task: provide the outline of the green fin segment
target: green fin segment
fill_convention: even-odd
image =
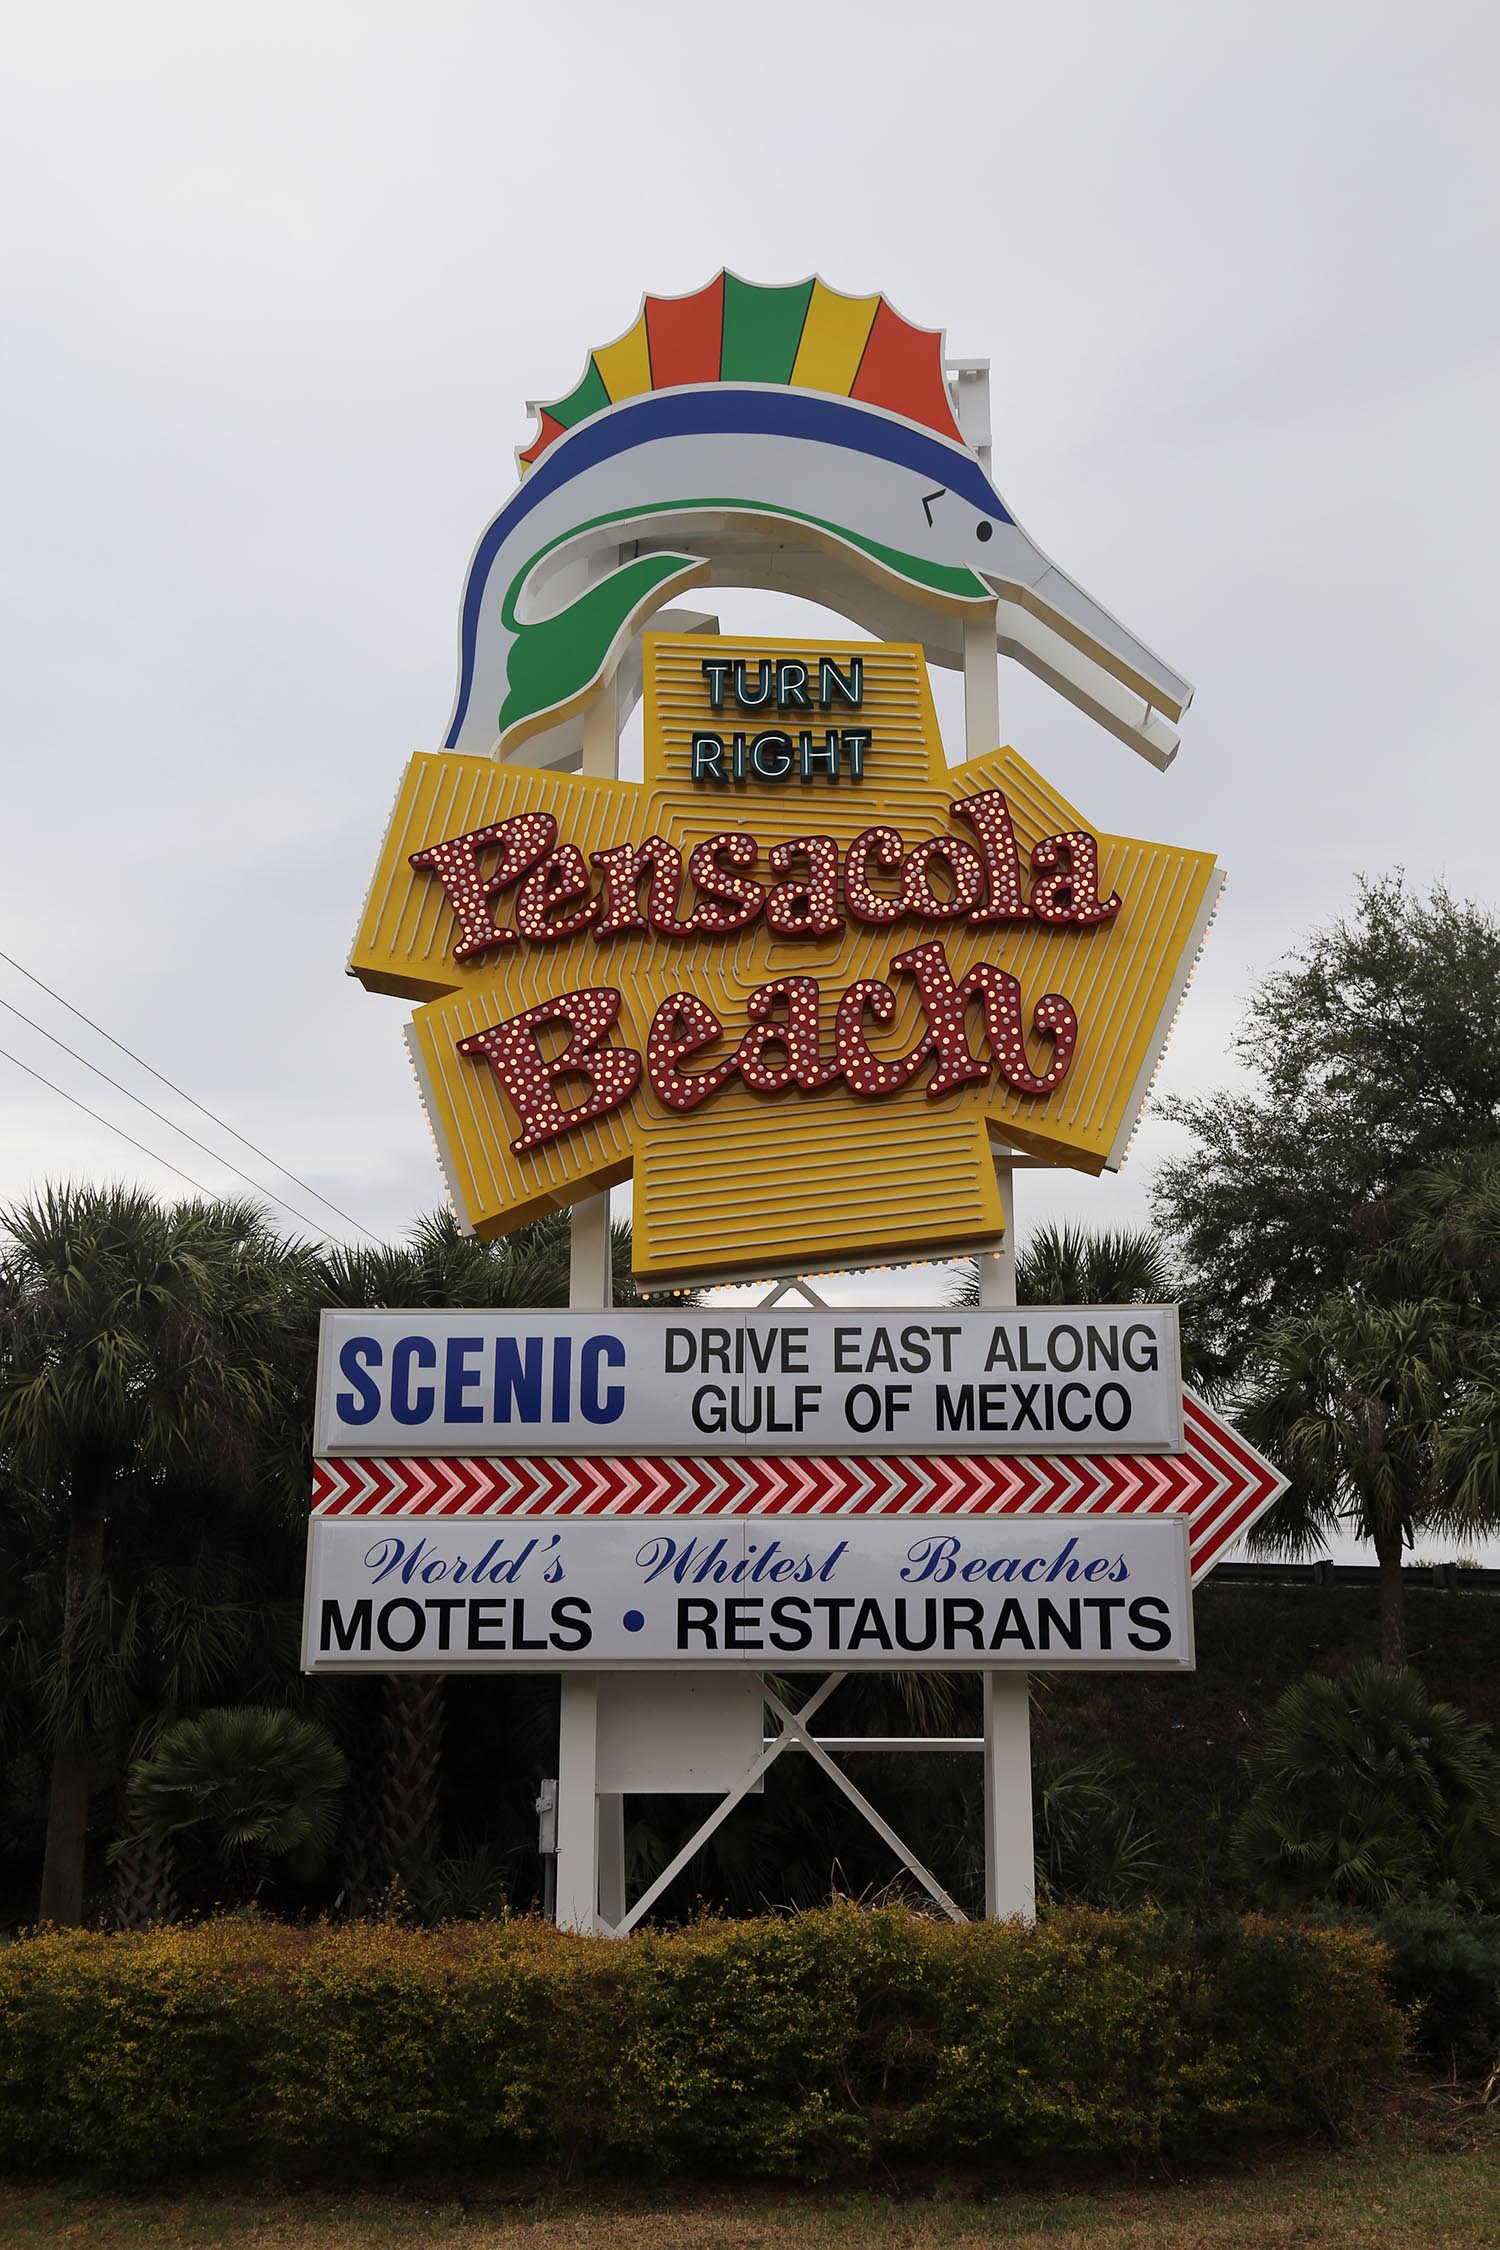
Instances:
[[[638,557],[586,592],[555,618],[517,629],[512,610],[505,620],[518,635],[510,651],[505,702],[498,717],[502,736],[527,718],[573,701],[602,670],[614,640],[638,607],[668,580],[701,567],[701,558],[671,553]]]
[[[591,356],[585,375],[572,393],[566,398],[550,405],[547,410],[564,429],[570,429],[583,420],[601,411],[612,403],[595,360]]]
[[[812,294],[813,282],[778,288],[761,288],[725,275],[720,381],[787,385],[790,380]]]

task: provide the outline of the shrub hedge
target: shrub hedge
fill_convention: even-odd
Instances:
[[[1039,1924],[938,1925],[902,1911],[843,1907],[781,1919],[707,1922],[619,1942],[573,1936],[528,1919],[414,1930],[393,1924],[293,1926],[233,1919],[139,1936],[43,1931],[0,1951],[0,2166],[162,2183],[211,2170],[365,2178],[389,2160],[806,2177],[860,2167],[1067,2157],[1124,2160],[1216,2148],[1264,2130],[1345,2129],[1388,2078],[1401,2053],[1403,2020],[1381,1991],[1382,1950],[1366,1935],[1252,1919],[1205,1931],[1159,1915],[1060,1911]]]

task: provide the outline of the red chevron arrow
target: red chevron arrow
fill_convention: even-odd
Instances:
[[[482,1458],[322,1458],[314,1464],[313,1513],[333,1517],[401,1515],[864,1514],[1171,1514],[1187,1518],[1195,1582],[1283,1491],[1286,1479],[1191,1392],[1184,1394],[1186,1450],[1177,1456],[911,1456]]]

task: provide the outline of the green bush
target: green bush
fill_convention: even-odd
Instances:
[[[1273,1710],[1265,1749],[1257,1760],[1258,1783],[1235,1830],[1234,1853],[1238,1871],[1267,1902],[1300,1906],[1321,1902],[1376,1911],[1450,1884],[1466,1903],[1480,1907],[1500,1901],[1500,1765],[1487,1728],[1446,1702],[1435,1700],[1410,1668],[1390,1670],[1372,1660],[1355,1666],[1340,1679],[1311,1671],[1284,1692]]]
[[[1468,2078],[1485,2078],[1500,2062],[1500,1917],[1470,1911],[1453,1901],[1432,1899],[1397,1905],[1380,1917],[1375,1928],[1390,1957],[1386,1975],[1388,1988],[1397,2001],[1415,2012],[1415,2046],[1437,2068]]]
[[[136,1935],[44,1931],[0,1952],[0,2165],[157,2182],[228,2169],[363,2178],[383,2160],[809,2177],[881,2164],[1059,2156],[1122,2159],[1220,2147],[1260,2131],[1349,2126],[1399,2060],[1402,2020],[1381,1991],[1382,1951],[1367,1935],[1251,1921],[1205,1932],[1154,1914],[1123,1918],[1074,1908],[1040,1923],[946,1927],[901,1911],[843,1908],[774,1920],[704,1923],[615,1943],[515,1920],[418,1930],[393,1925],[286,1927],[249,1918]]]

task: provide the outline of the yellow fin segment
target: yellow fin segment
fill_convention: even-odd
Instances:
[[[881,300],[878,294],[861,299],[831,290],[819,279],[814,286],[790,380],[793,386],[846,396],[851,390]]]
[[[644,310],[632,328],[612,344],[596,349],[593,356],[612,404],[649,391],[652,387],[651,369],[646,317]]]

